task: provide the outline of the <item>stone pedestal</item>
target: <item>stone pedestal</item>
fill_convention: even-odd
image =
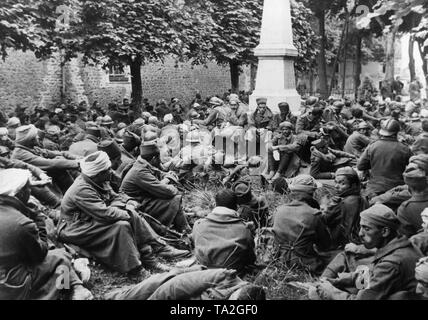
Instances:
[[[250,98],[250,109],[254,110],[256,106],[256,99],[260,97],[265,97],[268,99],[267,104],[273,112],[279,112],[278,103],[283,102],[289,103],[291,111],[295,113],[299,110],[301,98],[296,89],[294,65],[294,58],[298,53],[293,44],[292,24],[291,19],[290,4],[290,0],[265,0],[264,3],[261,34],[260,44],[255,49],[255,55],[259,58],[256,80],[256,85],[255,90]]]

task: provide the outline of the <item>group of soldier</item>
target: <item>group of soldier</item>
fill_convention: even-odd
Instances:
[[[168,103],[162,99],[153,107],[146,101],[141,109],[125,100],[119,105],[112,103],[107,106],[67,103],[52,109],[38,107],[29,113],[18,106],[12,115],[0,115],[0,299],[55,299],[64,291],[57,286],[58,266],[70,268],[71,299],[93,299],[91,292],[85,288],[85,268],[75,262],[83,256],[117,272],[134,275],[148,269],[162,274],[152,276],[135,286],[106,294],[105,299],[265,299],[264,289],[242,280],[245,275],[265,266],[255,253],[255,234],[267,234],[272,242],[270,259],[280,258],[290,267],[300,267],[321,278],[309,291],[309,297],[317,299],[422,299],[428,296],[428,264],[423,257],[428,255],[427,211],[428,197],[428,105],[426,100],[409,100],[398,95],[393,101],[374,96],[364,102],[332,97],[325,100],[308,96],[294,115],[286,101],[278,104],[276,113],[269,107],[267,98],[258,98],[256,108],[252,111],[239,95],[230,92],[224,99],[216,96],[204,100],[198,94],[188,107],[175,98]],[[183,208],[183,196],[205,177],[208,184],[214,175],[220,176],[220,188],[215,197],[216,207],[207,215],[194,222]],[[285,199],[286,203],[269,212],[269,203],[264,195],[256,196],[252,187],[255,180]],[[327,196],[317,197],[321,186],[331,191]],[[163,260],[180,261],[174,269]]]

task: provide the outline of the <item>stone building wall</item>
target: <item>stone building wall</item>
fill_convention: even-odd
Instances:
[[[59,54],[54,55],[51,59],[43,61],[38,60],[32,52],[10,51],[5,61],[0,61],[0,107],[10,112],[19,104],[31,109],[38,105],[44,105],[50,109],[61,102],[61,97],[65,100],[69,98],[76,102],[86,101],[91,105],[96,99],[103,107],[113,101],[119,103],[125,98],[129,98],[131,94],[131,82],[110,82],[108,72],[99,67],[93,66],[85,66],[80,59],[75,59],[61,67]],[[143,96],[153,103],[162,98],[169,99],[175,96],[187,104],[198,91],[204,97],[216,94],[222,94],[230,88],[230,76],[228,67],[220,66],[215,63],[210,63],[206,66],[193,66],[189,63],[175,63],[174,59],[168,58],[162,63],[152,63],[142,66],[142,82]],[[241,77],[240,82],[243,89],[248,89],[248,72],[244,72]]]

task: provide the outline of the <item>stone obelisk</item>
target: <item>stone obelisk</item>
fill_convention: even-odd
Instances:
[[[293,44],[293,39],[290,4],[290,0],[264,0],[261,34],[260,42],[259,46],[255,48],[255,54],[258,58],[258,65],[255,90],[250,98],[250,107],[252,111],[256,106],[256,99],[260,97],[265,97],[268,99],[267,104],[273,112],[279,112],[278,103],[283,102],[289,103],[292,112],[299,111],[301,98],[296,90],[294,63],[294,59],[298,54],[297,50]]]

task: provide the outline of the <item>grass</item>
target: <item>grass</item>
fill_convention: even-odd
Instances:
[[[287,285],[291,281],[306,282],[314,280],[306,271],[286,267],[280,260],[274,259],[269,255],[269,249],[267,244],[263,240],[263,235],[259,230],[256,234],[256,251],[259,261],[268,264],[266,268],[257,272],[245,276],[244,280],[249,281],[255,284],[265,287],[267,295],[267,299],[278,300],[304,300],[308,299],[306,290]],[[95,299],[103,299],[103,295],[109,291],[138,283],[152,274],[146,271],[141,275],[134,277],[130,277],[114,272],[109,271],[96,264],[92,264],[91,267],[92,274],[88,286],[94,295]],[[198,185],[197,188],[189,192],[185,193],[183,201],[183,210],[190,215],[190,223],[193,224],[195,220],[208,214],[215,206],[215,197],[216,191],[220,188],[218,183],[211,180],[205,185]],[[271,217],[275,208],[287,201],[287,195],[281,195],[263,187],[255,176],[253,179],[253,191],[256,196],[264,195],[269,206],[269,210]],[[316,190],[315,199],[320,200],[330,194],[330,190],[325,188]]]

